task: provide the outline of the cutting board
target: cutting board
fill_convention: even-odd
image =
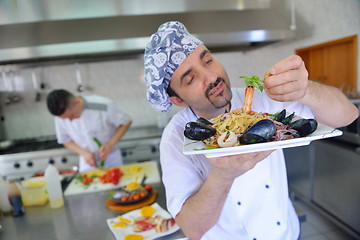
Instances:
[[[138,177],[138,181],[139,183],[145,174],[147,177],[145,184],[153,184],[160,183],[161,179],[160,178],[159,170],[157,161],[149,161],[145,162],[119,166],[119,167],[124,174],[117,185],[111,184],[113,183],[108,183],[104,184],[99,181],[96,181],[87,186],[83,185],[80,181],[75,178],[73,179],[66,189],[64,193],[65,196],[69,196],[74,195],[91,193],[105,191],[115,189],[126,185],[131,182],[135,181],[136,177]]]

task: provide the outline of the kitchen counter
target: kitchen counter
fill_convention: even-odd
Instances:
[[[107,209],[104,204],[108,196],[108,191],[102,192],[65,197],[65,206],[58,209],[51,209],[49,204],[37,207],[29,207],[25,208],[25,215],[20,217],[4,216],[0,216],[0,225],[2,225],[2,230],[0,230],[0,239],[35,240],[43,239],[62,240],[76,239],[79,240],[100,239],[105,240],[114,240],[115,238],[111,231],[106,224],[106,219],[115,217],[121,214]],[[156,202],[165,209],[165,194],[163,184],[153,184],[152,186],[159,191]],[[166,240],[183,238],[184,234],[180,230],[158,240]]]

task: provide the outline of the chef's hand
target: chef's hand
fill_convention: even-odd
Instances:
[[[274,100],[283,102],[288,101],[297,101],[305,95],[308,84],[308,73],[306,69],[303,60],[298,55],[293,55],[277,63],[264,73],[264,88],[267,94],[270,98]]]
[[[96,164],[96,158],[94,153],[87,151],[82,155],[86,163],[93,167],[94,167],[98,166]]]
[[[99,150],[99,153],[100,159],[105,160],[106,160],[108,156],[111,152],[113,148],[113,144],[112,146],[111,144],[107,142],[103,144],[102,145]]]
[[[252,153],[240,154],[236,155],[220,157],[210,158],[206,158],[212,166],[212,170],[216,170],[222,176],[227,179],[232,180],[250,170],[255,167],[256,164],[261,161],[268,157],[274,150],[270,150],[266,151]]]

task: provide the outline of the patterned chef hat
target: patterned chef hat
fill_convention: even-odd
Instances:
[[[195,48],[203,44],[200,40],[191,35],[182,23],[174,21],[164,23],[160,26],[157,32],[152,35],[145,49],[144,58],[144,64],[145,68],[144,73],[147,86],[147,95],[148,101],[157,111],[168,112],[172,104],[170,103],[168,95],[166,91],[169,85],[170,79],[175,71],[185,59],[189,55],[195,50]]]

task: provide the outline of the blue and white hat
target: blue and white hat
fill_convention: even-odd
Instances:
[[[203,44],[203,42],[191,35],[182,23],[174,21],[164,23],[160,26],[157,32],[152,35],[145,49],[144,58],[144,63],[145,69],[144,73],[147,86],[147,95],[148,101],[157,111],[168,112],[172,104],[170,103],[168,95],[166,91],[169,85],[171,77],[175,71],[185,59],[189,55],[199,46]]]

